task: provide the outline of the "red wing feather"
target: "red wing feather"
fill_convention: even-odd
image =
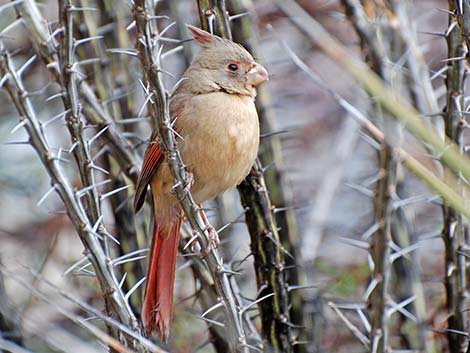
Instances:
[[[164,155],[159,149],[157,142],[151,142],[148,147],[145,154],[141,173],[137,182],[136,191],[134,199],[134,208],[135,212],[138,212],[144,203],[148,184],[150,183],[151,179],[159,166],[163,160]]]

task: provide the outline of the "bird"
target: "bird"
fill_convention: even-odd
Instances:
[[[200,205],[240,183],[248,174],[255,161],[259,146],[260,132],[258,114],[255,106],[256,88],[269,79],[267,71],[244,47],[234,42],[215,35],[191,25],[187,26],[194,40],[201,48],[184,73],[169,99],[169,110],[173,128],[179,136],[177,147],[188,172],[192,177],[191,193],[195,202]],[[169,166],[159,146],[157,131],[153,131],[145,154],[134,197],[134,209],[136,213],[143,207],[149,185],[153,198],[154,224],[147,273],[144,298],[141,317],[144,329],[148,336],[158,335],[162,341],[167,341],[173,316],[173,296],[179,237],[184,214],[177,198],[172,189],[174,182]]]

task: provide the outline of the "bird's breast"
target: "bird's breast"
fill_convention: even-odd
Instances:
[[[194,176],[194,184],[192,188],[192,193],[197,203],[201,203],[212,198],[230,188],[239,184],[248,173],[253,164],[257,154],[259,143],[259,124],[253,98],[218,92],[193,97],[186,102],[177,121],[177,128],[184,139],[178,143],[183,160]]]

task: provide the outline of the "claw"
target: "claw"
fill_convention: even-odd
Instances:
[[[194,177],[192,173],[188,171],[186,173],[186,184],[184,188],[185,193],[188,193],[192,186],[193,186],[194,182]],[[207,219],[206,217],[205,222]]]
[[[202,253],[203,257],[205,257],[209,254],[212,249],[217,249],[220,244],[220,240],[217,232],[214,227],[210,224],[204,211],[201,210],[201,215],[205,224],[206,224],[206,229],[209,233],[209,240],[206,248],[202,250],[201,254]]]

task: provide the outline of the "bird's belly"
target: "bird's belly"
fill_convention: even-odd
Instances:
[[[185,128],[182,132],[184,139],[181,144],[181,152],[183,160],[194,177],[194,183],[191,190],[195,201],[200,204],[239,184],[249,172],[253,164],[257,154],[259,143],[259,122],[253,102],[251,105],[241,105],[239,110],[212,111],[202,118],[191,129]]]

